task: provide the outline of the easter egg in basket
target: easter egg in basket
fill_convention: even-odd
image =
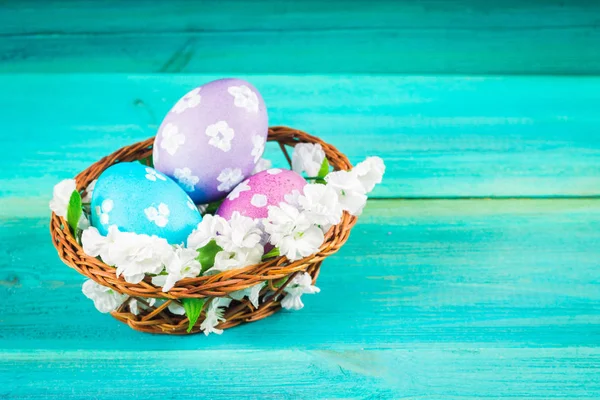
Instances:
[[[185,190],[195,203],[208,203],[223,198],[240,182],[249,176],[263,153],[268,132],[268,119],[265,104],[259,92],[248,82],[237,79],[221,79],[206,84],[190,91],[175,104],[163,120],[155,139],[153,150],[153,159],[155,168],[175,180]]]
[[[295,190],[302,192],[303,188],[306,184],[305,179],[294,171],[283,169],[272,168],[258,173],[245,180],[235,187],[224,200],[217,211],[217,214],[226,219],[230,219],[234,212],[237,211],[242,215],[253,218],[265,218],[268,214],[268,206],[272,205],[276,206],[285,201],[285,195],[291,193]]]
[[[113,165],[105,170],[98,178],[93,192],[91,204],[91,222],[102,235],[107,235],[109,226],[115,225],[122,231],[140,234],[155,235],[165,239],[172,244],[184,243],[187,237],[202,219],[198,210],[187,194],[173,180],[152,168],[148,167],[136,162],[124,162]]]

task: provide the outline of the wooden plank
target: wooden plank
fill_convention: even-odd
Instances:
[[[281,349],[300,347],[314,349],[405,348],[414,344],[443,343],[478,344],[482,347],[513,346],[538,347],[597,346],[600,320],[599,289],[600,200],[444,200],[417,201],[381,200],[371,201],[347,243],[340,252],[326,261],[319,279],[320,294],[306,297],[306,307],[298,312],[283,312],[259,322],[228,331],[222,336],[178,338],[141,334],[97,311],[81,293],[82,277],[59,261],[49,239],[46,213],[28,218],[2,218],[0,264],[0,321],[0,349],[94,349],[133,350],[235,349],[269,349],[276,341]]]
[[[600,199],[555,200],[439,200],[421,201],[377,200],[370,203],[345,248],[325,262],[318,283],[322,293],[305,297],[306,308],[297,312],[283,312],[259,322],[231,329],[220,336],[170,337],[137,333],[106,315],[99,314],[80,292],[82,277],[60,263],[48,238],[46,217],[39,209],[25,217],[0,218],[0,359],[0,398],[30,398],[43,393],[45,398],[152,398],[189,397],[200,392],[212,398],[401,398],[595,398],[600,397],[598,332],[600,328],[599,289]]]
[[[184,2],[179,1],[160,4],[148,1],[138,2],[53,2],[5,1],[0,11],[0,72],[116,72],[139,73],[163,72],[212,73],[307,73],[316,74],[339,73],[486,74],[600,74],[600,26],[596,17],[600,11],[600,4],[583,0],[566,2],[558,0],[489,2],[485,0],[419,1],[347,1],[277,3],[266,1],[240,2],[236,1]]]
[[[585,0],[573,0],[566,3],[559,0],[507,0],[497,3],[492,3],[481,0],[451,0],[442,2],[433,0],[422,0],[417,2],[391,0],[355,1],[331,0],[326,2],[307,0],[295,3],[258,0],[211,0],[190,3],[184,0],[175,0],[162,4],[151,0],[140,0],[134,3],[116,0],[99,3],[92,0],[68,1],[5,0],[0,15],[3,21],[0,32],[4,36],[29,35],[117,34],[143,32],[162,33],[197,32],[293,30],[380,29],[420,28],[455,29],[459,28],[502,29],[568,28],[575,26],[597,26],[597,20],[593,14],[600,6]]]
[[[350,75],[346,76],[244,76],[259,88],[267,102],[271,125],[285,124],[308,131],[337,146],[356,163],[371,154],[384,157],[388,168],[383,184],[372,194],[376,197],[490,197],[535,196],[598,196],[600,192],[600,117],[596,109],[600,101],[600,78],[536,77],[461,77],[367,76]],[[0,214],[24,201],[42,205],[50,194],[53,184],[63,178],[71,177],[94,161],[124,145],[152,136],[171,104],[192,87],[220,77],[216,75],[147,75],[137,76],[92,74],[70,75],[19,75],[0,75],[0,106],[3,111],[3,126],[0,135]],[[277,148],[271,148],[266,155],[283,164]]]
[[[5,383],[0,388],[0,397],[8,399],[39,398],[41,393],[45,399],[137,399],[196,398],[200,396],[213,399],[252,398],[267,399],[380,399],[419,398],[468,399],[476,398],[497,399],[593,399],[600,395],[600,386],[597,377],[600,372],[600,351],[596,348],[558,348],[526,349],[512,348],[484,349],[473,347],[446,348],[417,346],[400,350],[382,349],[328,351],[287,349],[275,345],[267,350],[215,350],[142,352],[78,351],[23,352],[0,352],[0,377]]]

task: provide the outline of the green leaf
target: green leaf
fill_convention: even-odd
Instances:
[[[149,156],[138,160],[141,164],[146,165],[144,166],[154,167],[153,163],[153,159],[152,155]]]
[[[67,221],[74,235],[76,235],[79,221],[81,217],[82,213],[82,201],[80,193],[76,190],[72,192],[69,202],[67,210]]]
[[[214,202],[208,204],[208,205],[204,214],[215,214],[215,213],[219,208],[223,200],[219,200]]]
[[[275,288],[279,288],[285,284],[287,282],[288,278],[289,277],[284,277],[286,278],[282,278],[277,281],[274,282],[273,285]]]
[[[321,178],[321,179],[328,175],[330,166],[327,158],[325,157],[319,170],[317,176],[317,178]],[[318,179],[317,182],[317,183],[321,183]]]
[[[266,254],[265,253],[262,257],[262,260],[265,260],[269,258],[275,257],[280,255],[279,249],[275,247]]]
[[[190,333],[193,327],[196,323],[201,313],[207,298],[182,298],[182,304],[185,310],[186,315],[189,321],[189,325],[186,333]]]
[[[215,257],[217,253],[223,250],[216,242],[215,240],[211,240],[208,244],[198,250],[198,255],[196,258],[197,261],[200,262],[202,268],[200,273],[203,273],[210,268],[214,266]]]

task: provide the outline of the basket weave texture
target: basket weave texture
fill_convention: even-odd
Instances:
[[[68,229],[62,229],[68,225],[65,219],[52,213],[50,224],[52,240],[62,261],[70,267],[101,285],[108,287],[119,293],[128,295],[147,305],[136,315],[130,312],[127,301],[111,315],[136,330],[155,333],[176,334],[187,334],[188,317],[173,314],[166,310],[171,302],[184,298],[223,297],[234,291],[245,289],[266,280],[267,284],[261,292],[259,308],[255,308],[247,298],[240,301],[232,301],[224,315],[225,319],[217,328],[224,329],[246,322],[256,321],[273,314],[281,308],[280,302],[285,294],[283,290],[287,283],[280,287],[276,287],[275,283],[283,278],[288,278],[288,283],[296,274],[307,272],[311,275],[314,284],[319,274],[321,263],[328,256],[338,251],[348,238],[351,229],[356,222],[356,217],[344,212],[340,223],[332,227],[325,235],[325,240],[317,253],[292,263],[285,257],[277,257],[258,264],[213,275],[180,280],[170,291],[163,293],[161,287],[153,286],[148,277],[138,284],[127,283],[122,277],[117,277],[115,268],[107,265],[97,258],[86,255]],[[291,159],[286,146],[294,146],[298,143],[317,143],[321,145],[330,164],[336,170],[346,170],[353,168],[346,156],[331,145],[302,131],[286,127],[271,127],[268,133],[268,141],[277,141],[290,165]],[[151,157],[154,138],[124,147],[94,163],[75,177],[77,189],[82,190],[106,169],[115,163],[139,160]],[[160,298],[168,300],[157,307],[148,305],[149,298]],[[190,333],[198,333],[204,316],[202,314]]]

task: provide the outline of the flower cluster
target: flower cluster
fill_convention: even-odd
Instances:
[[[317,253],[330,228],[340,222],[344,212],[357,216],[361,214],[366,202],[368,193],[380,182],[385,171],[385,165],[379,157],[369,157],[351,170],[330,172],[324,149],[318,144],[297,144],[292,159],[292,168],[297,172],[306,174],[309,181],[301,191],[295,190],[285,196],[285,202],[268,206],[268,217],[254,220],[235,211],[228,221],[217,215],[206,214],[184,244],[170,245],[164,238],[121,231],[106,218],[109,228],[105,237],[94,227],[90,227],[84,215],[79,225],[83,250],[89,256],[101,258],[103,262],[116,268],[116,274],[131,283],[139,283],[147,277],[164,292],[170,291],[180,280],[242,268],[259,263],[265,258],[280,254],[292,262]],[[231,293],[227,297],[207,299],[201,328],[205,334],[222,332],[217,327],[224,319],[224,311],[232,300],[242,301],[245,297],[253,307],[258,308],[261,294],[268,296],[267,282],[261,282],[253,286]],[[137,314],[140,310],[165,301],[161,298],[140,302],[89,280],[84,283],[82,290],[101,312],[113,311],[127,302],[130,312]],[[308,273],[295,274],[290,282],[278,282],[285,295],[281,301],[282,308],[296,310],[303,307],[302,294],[314,294],[319,292]],[[70,196],[76,189],[75,180],[65,180],[56,185],[50,207],[59,216],[66,217]],[[228,191],[231,199],[237,198],[244,189],[243,183],[234,189],[235,185],[243,179],[240,171],[232,170],[220,180],[219,190]],[[157,209],[148,209],[144,212],[160,226],[170,214],[162,203]],[[185,311],[180,303],[170,302],[169,312],[182,315]],[[253,173],[270,167],[270,161],[260,159]],[[212,138],[228,137],[226,127],[218,127]],[[233,93],[240,106],[248,108],[252,102],[241,102],[242,91]],[[84,202],[89,203],[95,181],[84,192]],[[197,100],[195,94],[181,108],[192,106]],[[254,155],[258,160],[263,151],[259,148]],[[185,171],[181,171],[181,179],[186,178]],[[265,255],[265,247],[271,251]]]
[[[279,249],[281,254],[286,256],[289,260],[294,261],[315,253],[323,242],[325,233],[334,225],[339,224],[344,210],[355,216],[360,215],[366,203],[367,195],[382,179],[386,167],[380,157],[370,157],[349,171],[337,171],[329,173],[324,177],[326,184],[310,183],[303,188],[303,194],[296,190],[285,196],[286,202],[275,206],[269,206],[268,216],[264,222],[264,228],[269,237],[270,243]],[[294,159],[300,170],[312,176],[317,165],[325,156],[320,145],[303,144],[299,152],[294,152]]]
[[[201,265],[205,275],[209,275],[221,272],[259,263],[264,253],[264,247],[261,243],[262,232],[259,227],[260,221],[242,215],[235,211],[229,221],[217,215],[205,215],[203,219],[189,236],[187,242],[188,249],[193,249],[199,253],[215,251],[214,260],[209,256],[206,265]]]

